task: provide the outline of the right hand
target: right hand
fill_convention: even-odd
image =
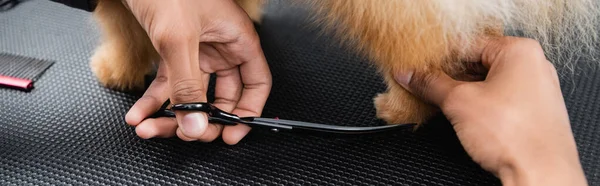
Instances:
[[[477,51],[483,65],[489,70],[486,80],[479,82],[463,82],[454,80],[442,72],[431,72],[427,73],[411,72],[397,74],[397,82],[414,94],[440,107],[444,114],[452,124],[462,145],[470,156],[485,169],[497,175],[505,185],[587,185],[580,162],[568,115],[562,94],[556,70],[552,64],[547,60],[539,43],[533,40],[509,37],[489,41],[481,51]]]
[[[176,111],[176,119],[170,118],[145,119],[156,111],[169,98],[172,104],[196,102],[207,102],[207,91],[210,74],[215,73],[217,77],[215,88],[215,106],[223,110],[243,117],[260,115],[265,104],[271,88],[271,75],[260,45],[258,36],[248,15],[232,0],[180,0],[176,1],[158,0],[125,0],[125,4],[143,27],[161,58],[156,79],[152,83],[142,98],[138,100],[126,115],[127,124],[136,126],[137,135],[144,138],[177,136],[186,141],[199,141],[210,142],[222,135],[223,140],[228,144],[237,144],[251,129],[245,125],[225,126],[218,124],[209,124],[206,113]]]

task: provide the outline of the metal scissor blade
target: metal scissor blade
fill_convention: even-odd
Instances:
[[[386,131],[401,128],[406,128],[414,126],[416,124],[404,124],[390,125],[367,127],[358,127],[342,126],[330,125],[298,121],[286,120],[281,119],[261,118],[253,118],[245,124],[252,126],[259,125],[266,127],[272,126],[272,130],[280,129],[295,130],[301,130],[316,131],[332,133],[351,134],[355,134],[372,133]]]

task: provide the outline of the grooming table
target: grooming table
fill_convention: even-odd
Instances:
[[[96,80],[89,68],[89,59],[99,40],[99,31],[88,13],[45,0],[31,0],[23,2],[14,8],[0,13],[0,51],[57,61],[36,83],[36,88],[30,93],[0,88],[0,185],[255,185],[500,185],[499,180],[472,162],[460,145],[451,126],[443,117],[439,117],[417,132],[405,131],[347,137],[320,136],[253,131],[238,145],[228,146],[219,139],[212,143],[184,142],[176,138],[143,140],[136,136],[133,128],[125,123],[124,116],[141,92],[119,92],[104,88]],[[273,87],[263,116],[341,125],[368,126],[383,124],[376,117],[371,98],[386,89],[383,82],[368,61],[336,45],[329,35],[321,35],[318,28],[307,26],[307,13],[304,9],[287,7],[282,4],[270,4],[262,25],[257,28],[273,74]],[[590,185],[600,185],[600,85],[600,70],[578,67],[578,75],[563,77],[563,88],[583,166]]]

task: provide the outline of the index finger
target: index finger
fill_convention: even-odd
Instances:
[[[259,44],[255,50],[251,53],[253,57],[249,60],[242,63],[239,68],[243,86],[242,94],[238,103],[232,113],[243,117],[256,116],[260,116],[270,92],[272,84],[272,79],[270,70],[265,57]],[[233,126],[225,126],[222,138],[228,144],[236,144],[250,131],[250,127],[243,125],[237,125]]]
[[[487,45],[482,54],[482,64],[490,70],[490,75],[495,76],[503,76],[503,78],[517,77],[524,78],[519,76],[529,76],[535,70],[547,65],[547,61],[541,46],[538,42],[532,39],[512,37],[504,37],[499,39],[492,41]],[[510,70],[505,69],[510,67]]]

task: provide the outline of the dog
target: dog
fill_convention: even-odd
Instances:
[[[548,58],[556,65],[572,67],[575,60],[571,57],[585,54],[594,54],[598,37],[600,3],[592,0],[302,0],[288,2],[296,4],[302,4],[314,11],[315,23],[328,32],[335,33],[336,39],[375,62],[387,85],[387,90],[374,98],[377,117],[390,124],[405,123],[423,124],[440,110],[408,92],[394,80],[394,74],[409,69],[425,72],[436,70],[442,70],[454,78],[469,81],[483,80],[484,76],[469,76],[466,62],[472,48],[479,46],[482,40],[510,35],[520,35],[534,39],[542,45]],[[102,28],[103,39],[91,59],[91,68],[98,79],[104,86],[122,90],[135,88],[144,85],[144,76],[152,71],[152,62],[159,57],[146,33],[124,4],[118,0],[99,0],[93,15]],[[234,0],[238,5],[245,10],[251,20],[260,25],[265,5],[269,0]]]

